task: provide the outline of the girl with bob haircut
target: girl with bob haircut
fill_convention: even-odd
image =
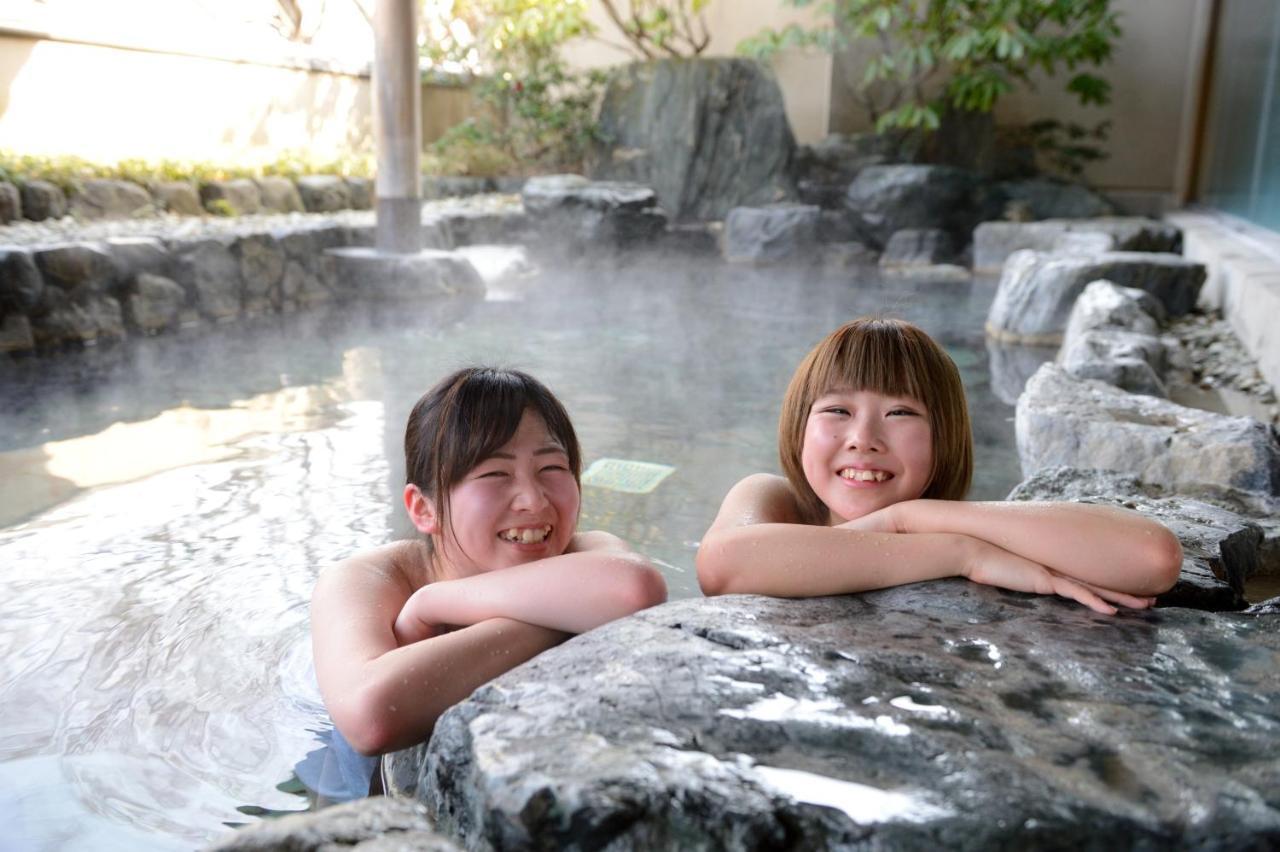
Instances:
[[[973,475],[973,445],[962,382],[958,370],[942,348],[917,326],[898,319],[859,318],[830,333],[801,362],[785,393],[779,425],[779,453],[785,478],[763,473],[749,476],[730,489],[696,556],[699,583],[706,594],[751,593],[797,597],[857,592],[952,576],[1012,590],[1069,597],[1101,613],[1114,614],[1117,606],[1147,608],[1178,579],[1182,547],[1171,531],[1137,513],[1113,507],[1063,502],[1021,503],[963,501]]]
[[[312,596],[311,617],[315,665],[322,697],[339,733],[358,753],[373,756],[426,740],[440,714],[489,680],[573,635],[666,600],[665,582],[649,563],[607,532],[576,532],[579,509],[581,452],[565,408],[545,386],[523,372],[479,367],[461,370],[444,379],[418,401],[408,419],[405,437],[406,477],[403,499],[410,518],[424,539],[396,542],[352,557],[324,571]]]

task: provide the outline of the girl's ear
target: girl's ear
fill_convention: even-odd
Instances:
[[[410,518],[416,529],[427,535],[437,534],[440,530],[439,519],[434,502],[423,493],[418,486],[411,483],[405,486],[403,497],[406,509]]]

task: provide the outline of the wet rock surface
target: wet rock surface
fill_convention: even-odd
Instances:
[[[1046,467],[1062,466],[1119,471],[1173,492],[1196,497],[1238,491],[1263,499],[1280,495],[1280,445],[1272,428],[1252,418],[1221,415],[1178,405],[1150,396],[1131,394],[1099,381],[1075,379],[1057,365],[1045,364],[1031,378],[1017,404],[1015,426],[1018,450],[1024,474],[1029,476]]]
[[[731,210],[725,220],[723,236],[723,255],[727,261],[758,264],[798,259],[806,255],[812,256],[812,249],[817,242],[821,221],[821,209],[814,205],[781,204],[760,208],[738,207]]]
[[[1087,285],[1073,306],[1057,361],[1072,376],[1083,379],[1098,379],[1131,392],[1162,397],[1168,396],[1163,380],[1167,360],[1165,346],[1158,336],[1164,309],[1154,297],[1142,290],[1120,287],[1101,279]]]
[[[212,852],[336,852],[341,849],[356,852],[456,852],[460,847],[433,830],[422,806],[401,799],[375,798],[334,806],[315,813],[292,815],[261,822],[229,834],[206,848]]]
[[[1220,615],[1174,608],[1104,618],[1067,601],[1019,595],[952,579],[854,596],[791,601],[745,596],[670,603],[581,636],[490,683],[441,718],[431,743],[390,757],[394,789],[422,800],[439,828],[472,848],[937,848],[1259,848],[1280,842],[1280,677],[1280,632],[1275,615]]]
[[[979,224],[973,234],[974,253],[973,264],[977,271],[999,271],[1012,252],[1025,249],[1047,252],[1058,250],[1077,250],[1080,246],[1074,238],[1102,236],[1102,242],[1095,244],[1103,251],[1142,251],[1181,254],[1182,231],[1174,225],[1140,217],[1101,217],[1089,219],[1050,219],[1030,222],[992,221]]]
[[[961,244],[966,244],[975,225],[985,217],[975,205],[974,196],[980,180],[970,172],[948,166],[922,165],[886,165],[866,167],[847,188],[844,205],[861,236],[876,245],[884,246],[895,232],[906,229],[939,229],[949,232]]]
[[[656,239],[667,227],[667,214],[658,204],[658,197],[654,190],[640,184],[616,181],[593,181],[579,175],[563,174],[530,178],[523,187],[521,197],[526,211],[539,232],[550,237],[567,241],[567,248],[575,250],[590,247],[615,247],[635,245]]]

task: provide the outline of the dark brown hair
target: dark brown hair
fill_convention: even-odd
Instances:
[[[821,396],[835,389],[865,390],[916,399],[926,406],[932,435],[932,471],[922,498],[962,500],[970,485],[973,471],[973,442],[962,380],[953,361],[931,337],[914,324],[897,319],[859,318],[833,331],[803,359],[786,390],[779,423],[779,450],[781,465],[796,495],[804,519],[811,523],[823,523],[828,513],[804,475],[801,458],[805,428],[813,403]]]
[[[579,443],[565,408],[545,385],[522,371],[485,367],[469,367],[449,375],[419,399],[409,416],[405,434],[406,482],[417,486],[437,506],[443,517],[448,518],[449,491],[480,463],[491,456],[513,437],[526,410],[531,410],[542,418],[552,438],[564,448],[575,480],[580,484],[581,456]]]

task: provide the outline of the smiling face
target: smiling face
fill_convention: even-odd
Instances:
[[[839,389],[820,395],[812,405],[805,427],[800,461],[807,482],[829,511],[828,523],[836,524],[862,516],[897,502],[921,497],[930,481],[933,461],[933,441],[928,413],[923,403],[909,397],[886,395],[875,391]]]
[[[563,554],[575,531],[581,494],[565,448],[553,437],[542,417],[526,408],[513,437],[480,462],[450,489],[447,513],[442,517],[437,507],[423,507],[427,512],[419,529],[431,535],[445,576],[466,576]]]

